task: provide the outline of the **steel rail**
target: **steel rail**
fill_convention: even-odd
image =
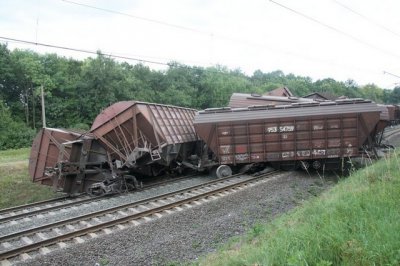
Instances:
[[[51,206],[41,209],[32,210],[28,212],[23,212],[15,215],[11,215],[6,217],[0,218],[0,224],[9,221],[17,219],[21,219],[26,217],[30,217],[37,214],[47,212],[54,210],[61,209],[71,206],[77,205],[81,205],[87,202],[90,202],[99,200],[100,198],[104,198],[103,196],[99,196],[99,197],[86,198],[82,200],[70,202],[58,205]]]
[[[387,139],[392,137],[392,136],[400,133],[400,128],[396,128],[392,129],[383,133],[384,138],[386,138]]]
[[[27,212],[21,212],[21,213],[0,218],[0,224],[16,219],[20,219],[33,216],[40,213],[50,212],[49,211],[61,209],[72,206],[76,206],[84,204],[84,203],[98,201],[110,195],[104,195],[102,196],[92,197],[77,201],[74,201],[63,204],[50,206],[45,208],[35,210],[31,210]],[[0,211],[0,216],[5,214],[32,208],[39,207],[39,206],[49,204],[53,202],[57,202],[63,200],[74,199],[69,197],[60,197],[60,198],[44,201],[42,201],[30,204],[22,205],[10,208]],[[193,176],[193,174],[169,180],[155,183],[146,186],[139,190],[136,190],[132,193],[139,191],[144,191],[158,186],[165,185],[171,183]]]
[[[238,174],[227,177],[209,181],[205,183],[190,187],[166,193],[153,197],[146,198],[141,200],[109,208],[103,210],[97,211],[74,217],[66,219],[56,222],[35,227],[21,231],[13,233],[0,237],[0,243],[5,242],[12,239],[20,236],[34,234],[34,233],[46,230],[64,225],[89,218],[98,216],[112,212],[122,209],[136,206],[152,201],[156,201],[174,195],[194,190],[211,185],[212,184],[223,182],[229,179],[242,175],[243,174]]]
[[[43,247],[54,244],[93,232],[119,224],[121,224],[169,209],[207,197],[221,192],[248,184],[272,175],[279,171],[275,171],[260,175],[219,188],[190,197],[147,210],[126,216],[113,220],[108,221],[61,235],[42,240],[37,242],[0,253],[0,260],[4,260]],[[228,180],[228,179],[237,177],[237,175],[215,180],[196,186],[168,193],[151,198],[142,200],[138,202],[123,205],[98,212],[93,213],[47,225],[47,227],[43,226],[16,233],[0,238],[1,243],[8,239],[18,237],[16,236],[31,234],[39,230],[48,229],[72,222],[81,220],[85,218],[94,217],[108,212],[112,212],[116,210],[140,205],[146,202],[156,201],[163,198],[176,194],[181,194],[184,192],[188,192],[210,185]]]
[[[27,204],[17,206],[3,209],[0,210],[0,215],[4,215],[4,214],[22,210],[36,207],[40,205],[44,205],[59,201],[66,200],[70,198],[67,196],[63,197],[59,197],[47,200],[35,202]]]

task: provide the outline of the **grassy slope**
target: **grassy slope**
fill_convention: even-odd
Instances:
[[[15,150],[0,151],[0,209],[47,199],[54,197],[55,194],[52,192],[52,188],[33,183],[32,182],[28,174],[28,160],[30,149],[25,148],[21,149]]]
[[[400,168],[398,155],[394,155],[391,159],[381,161],[368,168],[362,170],[342,181],[335,187],[321,196],[306,203],[301,207],[276,219],[271,223],[254,227],[247,236],[234,240],[228,245],[217,252],[200,261],[200,265],[375,265],[400,265]]]

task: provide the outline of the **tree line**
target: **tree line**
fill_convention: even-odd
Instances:
[[[16,49],[11,51],[6,45],[0,43],[0,149],[5,149],[29,146],[37,130],[42,127],[41,115],[40,88],[44,88],[46,103],[46,113],[47,127],[88,129],[94,119],[104,108],[117,101],[134,100],[160,103],[200,109],[226,106],[232,93],[237,92],[261,94],[285,85],[298,97],[314,92],[323,92],[341,96],[365,98],[381,103],[400,103],[400,87],[390,90],[384,90],[373,84],[359,86],[352,80],[341,82],[330,78],[314,81],[309,77],[297,76],[293,74],[285,74],[280,70],[267,73],[257,70],[250,76],[238,69],[232,70],[222,66],[204,67],[188,66],[172,61],[167,70],[154,70],[142,64],[132,64],[117,61],[98,53],[96,57],[79,60],[63,57],[56,54],[39,54],[33,51]]]

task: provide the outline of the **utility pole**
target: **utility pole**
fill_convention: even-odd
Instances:
[[[31,84],[32,100],[32,120],[33,128],[36,129],[36,118],[35,103],[35,96],[33,85]]]
[[[46,128],[46,123],[45,108],[44,96],[44,92],[43,85],[41,85],[41,100],[42,112],[42,116],[43,128]]]

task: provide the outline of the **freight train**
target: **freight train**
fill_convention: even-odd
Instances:
[[[376,153],[379,136],[390,123],[389,110],[368,100],[358,99],[348,99],[326,102],[314,102],[304,101],[279,105],[252,106],[240,108],[213,108],[202,111],[174,106],[134,101],[126,101],[113,104],[98,114],[89,132],[79,132],[59,129],[43,128],[33,142],[30,159],[29,171],[33,181],[48,185],[74,196],[85,192],[94,195],[101,195],[139,188],[143,180],[166,173],[180,173],[188,169],[199,171],[213,171],[217,177],[229,176],[233,173],[268,164],[278,168],[293,169],[300,167],[304,169],[333,169],[346,172],[349,158]]]

